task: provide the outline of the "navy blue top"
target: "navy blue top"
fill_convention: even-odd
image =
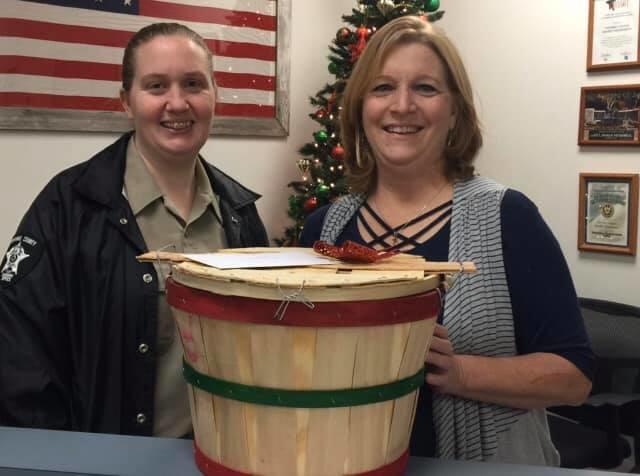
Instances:
[[[562,356],[578,367],[589,379],[593,378],[594,358],[579,308],[575,289],[567,264],[557,241],[536,207],[525,195],[514,190],[507,190],[501,204],[501,214],[503,258],[510,293],[517,350],[520,355],[538,352],[549,352]],[[421,390],[411,439],[410,453],[415,456],[433,456],[436,447],[431,416],[431,393],[426,386]],[[450,221],[431,238],[409,252],[426,257],[431,261],[448,261],[450,226]],[[311,246],[319,237],[324,217],[328,209],[328,205],[319,209],[307,218],[300,240],[301,246]],[[364,244],[358,230],[355,214],[337,240],[336,245],[348,240]]]

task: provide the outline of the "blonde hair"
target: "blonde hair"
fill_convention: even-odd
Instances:
[[[376,163],[362,126],[362,112],[363,100],[391,52],[401,45],[418,43],[429,47],[442,61],[446,74],[447,86],[453,98],[456,121],[449,134],[444,152],[445,162],[445,175],[451,180],[470,178],[474,172],[473,162],[482,143],[482,136],[473,99],[471,83],[461,58],[456,48],[443,31],[420,17],[412,16],[403,16],[391,21],[374,33],[357,62],[349,79],[341,102],[342,108],[340,121],[342,141],[345,152],[346,176],[352,191],[359,193],[368,193],[376,183]]]

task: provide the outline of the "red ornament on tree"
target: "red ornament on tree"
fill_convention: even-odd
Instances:
[[[336,42],[339,44],[347,44],[351,36],[351,30],[345,27],[341,27],[338,31],[336,35]]]
[[[332,158],[336,160],[343,160],[345,152],[344,148],[341,145],[337,145],[332,149],[331,154]]]
[[[327,102],[326,112],[330,114],[334,111],[333,110],[337,96],[336,92],[334,91],[329,98]]]
[[[370,32],[368,28],[362,26],[356,29],[356,33],[358,38],[355,45],[349,45],[351,52],[351,62],[355,63],[364,50]]]
[[[317,197],[313,196],[304,201],[303,208],[305,212],[309,213],[316,209],[318,205],[318,201]]]
[[[318,109],[320,110],[316,111],[315,116],[316,118],[320,119],[324,118],[327,113],[328,112],[324,109]]]

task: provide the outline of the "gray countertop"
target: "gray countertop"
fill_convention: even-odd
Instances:
[[[188,440],[98,434],[0,427],[0,476],[75,476],[79,475],[122,476],[201,476],[194,463],[192,442]],[[405,476],[511,476],[515,474],[522,476],[608,476],[621,473],[587,470],[575,470],[517,465],[449,461],[426,458],[411,458]]]

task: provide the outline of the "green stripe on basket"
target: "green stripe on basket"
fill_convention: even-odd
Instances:
[[[188,383],[209,393],[229,399],[249,403],[272,406],[300,408],[323,408],[346,407],[370,404],[392,400],[409,394],[424,384],[424,367],[415,375],[387,384],[351,389],[325,390],[295,390],[277,389],[245,385],[215,378],[198,372],[183,360],[183,376]]]

